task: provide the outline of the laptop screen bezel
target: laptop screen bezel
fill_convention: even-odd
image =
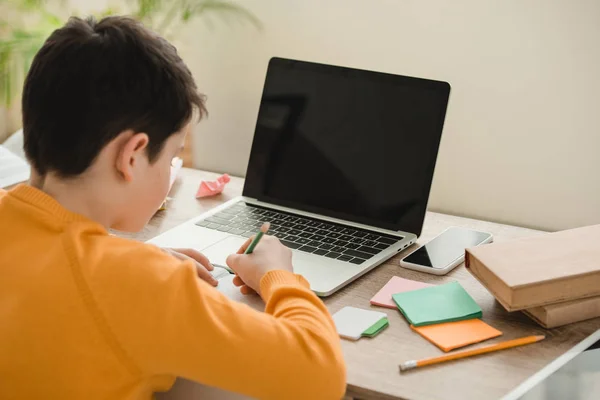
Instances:
[[[243,195],[262,202],[321,215],[342,220],[393,231],[412,233],[418,236],[421,234],[424,221],[439,149],[451,88],[448,82],[412,77],[345,67],[274,57],[270,59],[261,96],[261,103],[265,95],[267,79],[272,68],[283,66],[298,66],[319,71],[349,75],[367,76],[372,79],[374,78],[388,80],[397,84],[412,85],[438,91],[442,94],[445,102],[439,116],[436,129],[439,133],[438,137],[430,150],[435,151],[436,157],[432,158],[427,168],[426,177],[428,184],[424,186],[423,198],[425,203],[419,207],[420,223],[418,227],[404,227],[399,223],[390,223],[359,216],[290,201],[273,198],[262,193],[254,193],[246,180],[244,184]],[[251,148],[251,152],[245,176],[249,176],[250,162],[252,158],[252,151],[255,151],[256,132],[258,128],[258,111],[257,114],[257,122]],[[403,177],[398,176],[398,185]]]

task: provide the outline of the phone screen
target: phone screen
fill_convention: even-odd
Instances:
[[[484,242],[491,236],[487,233],[460,228],[450,228],[405,258],[404,261],[410,263],[432,268],[442,269],[449,265],[460,257],[464,256],[465,248],[474,247]]]

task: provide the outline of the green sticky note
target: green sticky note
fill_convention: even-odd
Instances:
[[[383,318],[362,333],[362,336],[372,337],[378,334],[385,328],[389,325],[389,322],[387,318]]]
[[[401,312],[412,325],[417,327],[447,322],[451,322],[478,318],[482,318],[482,311],[479,306],[457,281],[447,284],[429,287],[412,291],[395,294],[391,295],[394,301]]]

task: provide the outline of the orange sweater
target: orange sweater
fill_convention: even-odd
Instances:
[[[30,186],[21,185],[8,192],[0,191],[0,399],[133,399],[150,398],[153,392],[168,390],[178,376],[254,397],[295,399],[340,398],[345,390],[345,372],[339,339],[327,310],[302,277],[283,271],[271,271],[261,280],[261,288],[266,304],[266,313],[260,313],[245,305],[232,301],[198,278],[192,263],[179,261],[154,246],[111,236],[99,224],[67,210],[46,194]]]

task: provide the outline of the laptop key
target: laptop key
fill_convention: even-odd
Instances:
[[[305,225],[304,230],[305,232],[314,233],[315,233],[319,230],[313,227],[306,227]]]
[[[337,239],[338,238],[342,235],[341,234],[334,232],[330,232],[326,235],[329,237]]]
[[[219,218],[215,216],[213,216],[206,219],[205,220],[205,221],[222,225],[227,225],[231,222],[230,221],[225,219]]]
[[[230,227],[224,226],[220,226],[217,228],[215,228],[219,231],[225,232],[229,232],[231,229]]]
[[[281,243],[285,245],[287,247],[293,249],[297,249],[301,247],[302,247],[302,245],[297,243],[291,242],[287,240],[281,240]]]
[[[280,224],[284,227],[292,228],[296,225],[293,222],[287,221],[282,224]]]
[[[331,231],[341,233],[345,228],[342,226],[333,226],[333,227],[329,229]]]
[[[288,240],[286,241],[291,241],[295,242],[299,240],[300,238],[296,236],[291,235],[286,238]]]
[[[289,216],[285,218],[286,223],[287,222],[291,222],[293,223],[299,219],[297,217]]]
[[[291,235],[292,235],[296,236],[301,234],[302,232],[302,231],[295,229],[290,229],[288,233]]]
[[[242,235],[245,231],[246,230],[240,229],[234,229],[236,228],[229,230],[229,233],[236,235]]]
[[[357,231],[354,229],[347,228],[345,229],[340,233],[347,235],[352,235]]]
[[[288,237],[290,235],[287,235],[283,233],[277,233],[272,235],[273,236],[281,240],[282,239],[284,239]]]
[[[312,253],[317,250],[317,249],[318,248],[306,245],[301,247],[298,250],[310,253]]]
[[[348,242],[341,240],[339,240],[334,243],[332,243],[336,246],[340,246],[344,247],[347,243]]]
[[[317,231],[316,234],[320,235],[325,236],[329,233],[329,231],[321,229]]]
[[[326,256],[326,257],[335,259],[339,257],[340,255],[341,257],[341,254],[336,252],[330,252],[324,255]]]
[[[329,231],[329,229],[333,227],[333,225],[325,223],[321,223],[318,227],[319,229],[323,229],[324,230]]]
[[[318,241],[316,241],[314,240],[307,244],[310,246],[317,247],[318,247],[322,244]]]
[[[282,227],[278,227],[277,230],[282,233],[286,233],[291,232],[288,234],[292,234],[290,229],[288,228]]]
[[[346,249],[344,247],[338,246],[337,247],[333,247],[331,250],[332,252],[336,252],[343,253]]]
[[[350,249],[346,249],[343,253],[350,256],[363,259],[364,260],[370,259],[373,255],[365,252]]]
[[[311,242],[309,241],[311,240],[304,238],[299,238],[295,241],[298,243],[305,245]]]
[[[211,223],[207,228],[215,230],[220,227],[222,226],[219,224]]]
[[[384,244],[391,245],[395,244],[398,241],[402,239],[400,238],[394,239],[383,237],[381,237],[377,239],[377,241]]]
[[[318,247],[324,250],[331,250],[334,246],[330,244],[322,244]]]
[[[360,244],[364,242],[365,242],[365,240],[360,238],[356,238],[356,237],[351,240],[352,243]]]
[[[313,252],[313,254],[320,255],[324,255],[328,253],[329,252],[328,250],[318,249],[317,250]]]
[[[315,235],[317,234],[313,235],[312,239],[316,241],[322,241],[325,237],[321,235]]]
[[[376,247],[375,248],[379,249],[380,250],[384,250],[390,247],[390,245],[384,244],[378,244],[374,246]]]
[[[336,259],[338,259],[338,260],[347,262],[348,261],[352,260],[352,257],[346,255],[342,255]]]
[[[299,236],[303,238],[310,238],[314,235],[313,234],[306,232],[301,232]]]
[[[354,259],[350,260],[350,264],[351,263],[359,265],[362,264],[365,260],[358,258],[352,258]]]
[[[378,235],[372,234],[370,234],[366,236],[366,239],[369,240],[376,240],[381,237]]]
[[[362,246],[357,249],[357,250],[363,252],[369,253],[374,255],[379,253],[380,251],[381,250],[371,247],[366,246]]]
[[[365,246],[373,247],[378,244],[374,241],[370,241],[368,240],[362,243]]]
[[[347,243],[344,247],[351,249],[356,249],[360,247],[360,245],[355,243]]]
[[[344,241],[348,241],[352,240],[352,236],[346,235],[342,235],[339,239]]]
[[[224,212],[220,212],[214,215],[219,218],[221,218],[227,220],[231,220],[238,217],[235,215],[229,214]]]
[[[310,227],[315,227],[315,228],[319,226],[322,223],[318,221],[310,221],[307,225]]]
[[[363,238],[369,235],[368,234],[368,233],[364,231],[357,231],[352,235],[355,237],[359,238]]]
[[[336,239],[328,237],[327,237],[323,239],[322,238],[322,242],[326,243],[331,244],[336,242]]]
[[[202,220],[195,223],[198,226],[204,227],[208,227],[210,224],[211,223],[204,220]]]

